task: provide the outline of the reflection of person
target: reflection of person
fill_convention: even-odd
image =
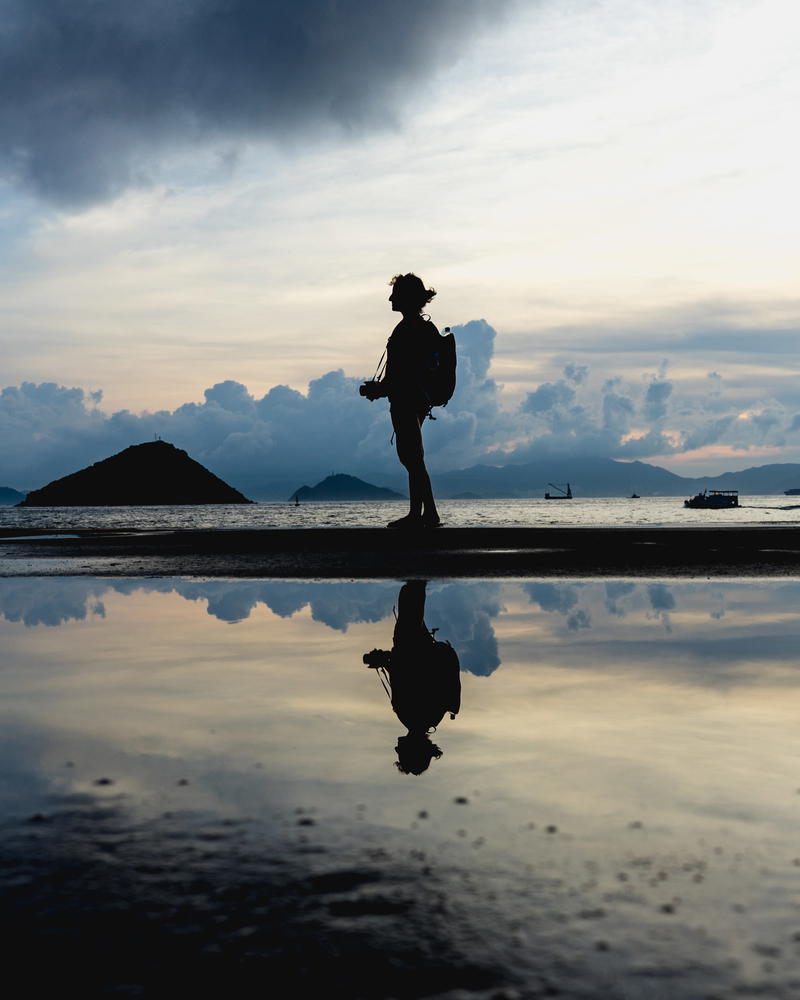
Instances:
[[[398,599],[397,616],[391,651],[375,649],[363,655],[364,662],[387,678],[392,707],[399,719],[408,731],[407,735],[399,737],[396,749],[398,756],[397,767],[403,773],[420,774],[428,768],[432,759],[442,757],[442,751],[428,738],[448,712],[453,720],[459,711],[461,691],[458,656],[448,642],[436,641],[424,622],[426,581],[409,581],[402,586]]]
[[[430,320],[421,315],[423,309],[437,293],[432,289],[428,289],[416,274],[408,273],[391,278],[393,289],[389,300],[393,311],[401,313],[403,317],[390,336],[386,351],[386,369],[382,379],[366,383],[361,392],[371,400],[388,396],[398,458],[408,473],[410,508],[408,515],[388,523],[390,528],[438,527],[441,523],[434,499],[429,476],[424,460],[422,425],[430,410],[430,401],[423,384],[427,365],[437,349],[438,330]]]

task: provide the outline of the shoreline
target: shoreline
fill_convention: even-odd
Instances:
[[[0,577],[57,576],[195,577],[328,579],[558,577],[663,576],[670,577],[786,577],[800,575],[800,530],[783,526],[668,526],[620,527],[442,528],[424,531],[394,531],[383,528],[293,528],[132,531],[128,530],[33,532],[29,529],[7,530],[0,539]]]

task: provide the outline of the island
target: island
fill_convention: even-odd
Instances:
[[[131,446],[110,457],[31,492],[17,507],[202,505],[207,504],[240,504],[253,502],[189,456],[186,452],[165,441],[158,440]]]
[[[26,494],[10,487],[0,487],[0,506],[10,506],[17,505],[26,498]]]
[[[313,487],[303,486],[294,492],[289,499],[294,502],[307,501],[349,501],[372,500],[401,500],[406,499],[403,494],[387,488],[378,487],[353,476],[342,474],[334,474],[325,478]]]

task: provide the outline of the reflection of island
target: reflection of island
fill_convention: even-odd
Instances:
[[[435,639],[435,630],[429,630],[424,621],[426,581],[409,581],[403,585],[398,596],[397,615],[391,650],[374,649],[364,655],[363,660],[369,667],[377,670],[390,698],[393,710],[408,731],[407,735],[399,737],[396,749],[398,756],[397,767],[403,773],[420,774],[428,768],[432,759],[442,757],[442,751],[429,739],[447,712],[453,720],[460,709],[461,688],[458,656],[450,643]]]

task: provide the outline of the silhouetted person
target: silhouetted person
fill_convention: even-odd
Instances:
[[[394,329],[387,344],[385,372],[382,379],[366,383],[360,391],[371,400],[388,396],[398,457],[408,474],[410,509],[407,515],[389,523],[390,528],[438,527],[441,523],[434,499],[429,476],[424,460],[422,425],[431,408],[430,400],[423,383],[430,359],[437,351],[438,330],[430,320],[422,316],[422,310],[437,293],[432,289],[428,289],[416,274],[408,273],[391,278],[392,292],[389,299],[393,311],[402,313],[403,318]]]
[[[402,773],[420,774],[428,768],[432,759],[442,757],[442,750],[428,738],[448,712],[453,720],[460,709],[461,690],[458,657],[449,643],[437,641],[424,622],[426,581],[408,581],[402,587],[398,596],[397,617],[391,650],[374,649],[364,655],[363,660],[369,667],[380,670],[387,679],[392,708],[408,731],[407,735],[399,737],[396,748],[398,759],[396,765]]]

